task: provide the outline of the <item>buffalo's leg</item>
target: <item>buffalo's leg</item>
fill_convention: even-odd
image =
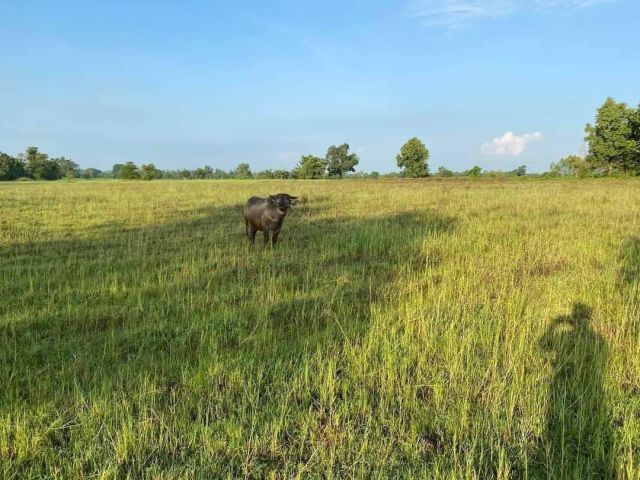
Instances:
[[[263,232],[264,243],[266,246],[269,242],[269,232],[266,228]]]
[[[255,243],[256,230],[247,222],[246,229],[246,233],[249,240],[252,244],[256,244]]]
[[[272,238],[271,240],[273,245],[275,245],[277,241],[280,231],[281,230],[274,230],[272,234]]]

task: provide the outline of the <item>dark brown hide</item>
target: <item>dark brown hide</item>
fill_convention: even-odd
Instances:
[[[256,197],[251,197],[247,202],[244,208],[244,214],[246,229],[246,234],[251,242],[255,243],[256,231],[263,231],[265,245],[271,239],[272,244],[276,243],[285,218],[291,206],[291,201],[297,198],[284,193],[275,195],[271,195],[266,198]]]

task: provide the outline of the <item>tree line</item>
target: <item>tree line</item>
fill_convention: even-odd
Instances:
[[[159,169],[152,163],[139,166],[132,162],[114,164],[110,171],[103,171],[93,168],[82,169],[74,162],[64,157],[51,158],[36,147],[31,147],[14,157],[0,151],[0,180],[17,180],[22,179],[51,180],[79,178],[111,178],[133,180],[137,179],[150,180],[163,178],[168,179],[302,179],[343,178],[347,175],[351,178],[408,177],[423,177],[428,175],[428,164],[429,152],[419,139],[413,137],[402,148],[397,157],[397,164],[405,169],[400,173],[355,172],[355,168],[359,163],[358,155],[350,151],[350,146],[346,143],[330,146],[323,158],[313,155],[303,155],[294,169],[290,170],[281,169],[253,172],[248,163],[241,163],[234,169],[227,171],[207,166],[194,169],[164,170]]]
[[[103,171],[93,168],[82,169],[73,161],[64,157],[51,158],[36,147],[30,147],[14,157],[0,151],[0,180],[17,180],[21,179],[54,180],[66,178],[107,178],[152,180],[161,178],[176,179],[285,179],[362,178],[397,177],[418,178],[429,176],[429,150],[419,138],[413,137],[402,146],[396,157],[396,162],[401,171],[383,174],[376,172],[356,172],[355,168],[359,163],[359,156],[350,150],[349,144],[333,145],[328,148],[324,157],[309,154],[302,156],[293,170],[278,169],[253,172],[248,163],[241,163],[234,169],[227,171],[207,166],[194,169],[160,170],[152,163],[144,164],[139,167],[134,163],[115,164],[110,171]],[[542,176],[601,176],[618,174],[627,175],[640,175],[640,106],[633,108],[608,97],[603,105],[597,110],[594,123],[585,126],[585,140],[588,145],[588,153],[584,156],[570,155],[552,164]],[[529,175],[524,165],[509,171],[485,171],[479,166],[460,172],[456,172],[440,166],[433,175],[443,177],[479,177],[522,176]]]
[[[51,158],[46,154],[39,152],[38,147],[28,147],[25,153],[20,153],[15,158],[0,151],[0,180],[14,180],[25,178],[48,180],[56,180],[64,178],[75,178],[78,176],[79,168],[77,164],[65,157]]]
[[[405,168],[403,174],[388,174],[382,175],[377,172],[366,173],[362,172],[354,173],[359,161],[358,155],[350,151],[350,146],[346,143],[330,146],[323,158],[313,155],[303,155],[294,169],[290,170],[278,169],[253,172],[248,163],[241,163],[234,169],[227,171],[207,166],[194,169],[162,170],[151,163],[138,166],[132,161],[121,164],[115,164],[110,171],[103,171],[93,168],[82,169],[74,162],[64,157],[51,158],[36,147],[31,147],[14,157],[0,152],[0,180],[17,180],[21,179],[52,180],[79,178],[112,178],[129,180],[177,179],[246,179],[250,178],[273,179],[299,179],[342,178],[346,176],[358,178],[377,178],[383,176],[428,176],[428,150],[416,137],[406,143],[398,157],[398,165]]]

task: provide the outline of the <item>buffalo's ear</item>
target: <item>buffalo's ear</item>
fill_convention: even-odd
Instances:
[[[295,196],[288,195],[289,200],[295,200],[299,198]]]

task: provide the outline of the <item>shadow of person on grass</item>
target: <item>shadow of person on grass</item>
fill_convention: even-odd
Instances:
[[[553,370],[548,396],[546,427],[546,433],[540,459],[543,465],[542,478],[556,479],[575,478],[612,478],[612,432],[604,387],[607,363],[607,348],[605,340],[591,327],[592,309],[583,303],[575,302],[569,315],[562,315],[553,320],[540,341],[541,348],[549,354]]]

